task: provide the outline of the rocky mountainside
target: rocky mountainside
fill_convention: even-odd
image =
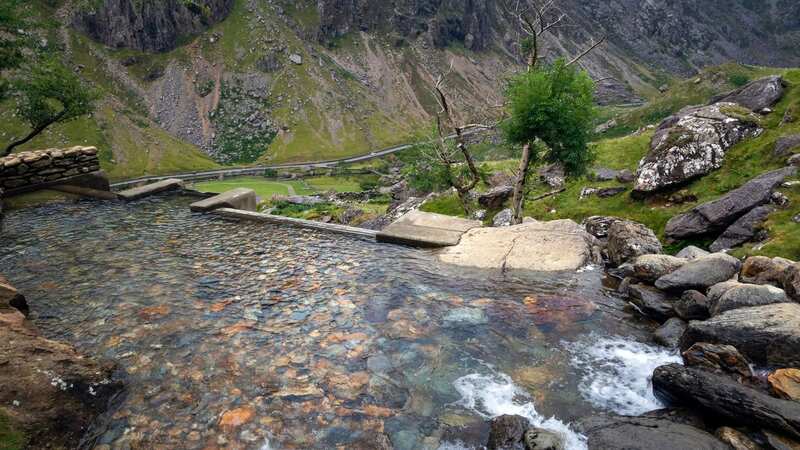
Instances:
[[[438,107],[430,89],[434,79],[452,67],[446,89],[460,120],[476,120],[497,114],[505,78],[520,68],[516,20],[503,5],[504,0],[60,0],[58,9],[64,47],[75,54],[67,63],[79,65],[86,79],[115,99],[109,110],[124,112],[99,129],[110,143],[112,162],[126,165],[133,145],[110,131],[127,122],[124,134],[154,134],[153,128],[137,125],[152,122],[171,136],[196,147],[221,163],[316,160],[348,156],[405,141],[426,128]],[[800,66],[800,4],[787,0],[724,0],[655,2],[648,0],[561,0],[562,9],[570,15],[569,23],[547,38],[547,57],[575,54],[594,39],[607,35],[609,41],[581,62],[598,81],[598,101],[602,104],[632,103],[657,94],[657,88],[675,76],[688,75],[707,65],[733,60],[746,63],[785,66]],[[54,11],[33,5],[45,17]]]

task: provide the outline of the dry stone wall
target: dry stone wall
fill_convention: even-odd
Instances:
[[[55,182],[62,179],[66,179],[100,170],[100,166],[97,149],[93,147],[77,147],[62,149],[50,149],[24,152],[12,154],[0,159],[0,187],[7,192],[20,190],[42,184]]]

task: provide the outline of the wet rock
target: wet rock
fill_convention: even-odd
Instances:
[[[596,195],[600,198],[608,198],[616,196],[621,194],[628,190],[624,187],[610,187],[608,188],[602,188],[597,191]]]
[[[783,287],[787,295],[794,300],[800,302],[800,263],[795,263],[785,269],[783,277]]]
[[[771,76],[753,81],[742,87],[730,93],[718,97],[711,101],[714,103],[723,102],[728,102],[735,103],[757,112],[773,106],[783,97],[785,90],[785,83],[781,76]]]
[[[493,227],[507,227],[511,226],[513,218],[513,210],[509,209],[504,209],[495,215],[493,219]]]
[[[761,447],[750,439],[743,433],[740,432],[733,428],[727,427],[721,427],[714,433],[719,439],[727,444],[734,450],[761,450]]]
[[[751,426],[756,425],[781,432],[794,437],[800,437],[800,403],[777,399],[722,375],[692,367],[685,367],[676,363],[656,368],[653,375],[653,387],[657,393],[677,403],[701,408],[733,422]]]
[[[766,443],[771,449],[776,450],[800,450],[800,441],[775,433],[763,429],[763,434],[766,439]]]
[[[682,353],[684,364],[689,367],[699,367],[716,372],[721,373],[732,374],[741,379],[750,379],[753,375],[749,362],[735,347],[728,345],[720,345],[705,343],[696,343]]]
[[[734,248],[751,241],[755,238],[758,232],[771,213],[775,212],[775,206],[767,205],[755,208],[740,218],[729,227],[711,244],[710,249],[713,253]]]
[[[525,433],[530,426],[528,420],[524,417],[512,415],[502,415],[491,420],[490,425],[490,432],[487,447],[488,450],[525,450],[525,446],[524,441]]]
[[[499,186],[493,188],[487,192],[482,194],[478,198],[478,203],[485,208],[497,210],[513,195],[514,188],[511,186]]]
[[[716,200],[697,206],[687,213],[673,217],[666,225],[665,234],[669,239],[685,239],[693,237],[706,235],[723,230],[754,208],[768,203],[774,190],[783,182],[785,178],[796,174],[798,168],[789,167],[766,173],[751,180],[741,187],[730,192]]]
[[[673,272],[658,279],[655,284],[657,288],[669,291],[683,291],[693,289],[703,291],[716,284],[730,279],[738,273],[741,265],[739,260],[729,255],[718,253],[690,261]]]
[[[641,195],[651,193],[670,186],[682,184],[693,178],[704,175],[721,167],[727,150],[740,141],[749,137],[758,136],[763,130],[758,126],[755,117],[751,120],[728,111],[737,107],[732,103],[722,103],[708,106],[685,108],[675,115],[664,120],[657,129],[650,145],[650,151],[640,162],[634,187],[634,193]]]
[[[679,300],[674,302],[673,306],[676,313],[680,318],[686,321],[697,320],[707,320],[710,316],[709,305],[709,301],[708,297],[698,291],[692,290],[684,292]]]
[[[525,432],[524,438],[525,450],[564,450],[564,446],[563,439],[556,433],[551,431],[538,428],[532,428]]]
[[[583,220],[583,225],[586,229],[588,233],[595,237],[600,239],[608,237],[608,231],[613,224],[624,221],[623,219],[605,216],[593,216]]]
[[[785,272],[788,267],[793,264],[792,261],[781,258],[770,258],[762,256],[753,256],[747,258],[744,263],[740,275],[740,280],[745,283],[763,285],[770,285],[782,288]]]
[[[660,322],[664,322],[670,318],[675,316],[675,312],[667,294],[653,287],[641,284],[635,284],[628,287],[629,298],[630,302],[644,315]]]
[[[622,449],[653,450],[674,449],[717,450],[730,450],[727,445],[709,433],[689,425],[678,423],[668,419],[651,417],[631,417],[599,414],[580,420],[577,424],[577,429],[588,438],[588,449],[593,450]]]
[[[737,309],[725,312],[704,322],[696,321],[690,323],[682,341],[682,348],[688,348],[695,343],[703,342],[732,345],[753,362],[785,367],[800,367],[800,304],[793,303],[778,304]]]
[[[474,326],[488,323],[488,319],[482,309],[474,308],[457,308],[448,312],[444,317],[445,326]]]
[[[649,254],[658,254],[662,253],[662,247],[660,242],[653,231],[642,224],[630,221],[620,221],[612,224],[609,229],[608,234],[608,245],[607,249],[610,260],[616,267],[639,256]]]
[[[653,336],[656,343],[657,343],[671,349],[679,348],[681,339],[687,327],[687,323],[678,318],[671,318],[655,331]]]
[[[759,306],[786,302],[790,301],[783,290],[770,285],[762,285],[740,284],[729,289],[721,295],[719,299],[713,302],[710,309],[711,317],[716,316],[726,311],[744,307]]]
[[[566,178],[565,171],[562,165],[556,164],[551,164],[541,168],[538,172],[540,179],[549,186],[554,189],[559,189],[565,186]]]
[[[791,368],[789,369],[780,369],[772,373],[768,377],[768,381],[772,392],[776,397],[800,402],[800,369]]]
[[[796,150],[800,149],[800,134],[794,134],[779,138],[776,144],[773,152],[774,156],[782,158],[789,156]]]
[[[695,246],[688,246],[683,249],[675,255],[676,257],[691,260],[710,255],[709,252],[699,248]]]
[[[633,276],[643,281],[652,283],[664,276],[675,271],[687,263],[687,260],[667,255],[643,255],[636,258],[633,262]]]

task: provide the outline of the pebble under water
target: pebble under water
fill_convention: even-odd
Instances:
[[[190,198],[163,196],[127,204],[86,201],[46,205],[7,213],[0,240],[0,271],[25,294],[31,307],[30,318],[46,337],[67,341],[86,354],[117,360],[127,393],[88,433],[87,448],[149,448],[356,449],[481,448],[486,419],[502,414],[521,414],[534,424],[562,432],[570,449],[586,448],[585,439],[573,431],[570,422],[598,411],[636,413],[659,407],[647,381],[653,365],[676,357],[645,343],[649,328],[624,311],[624,302],[602,287],[600,271],[499,280],[439,264],[430,252],[319,232],[255,223],[242,223],[188,212]]]

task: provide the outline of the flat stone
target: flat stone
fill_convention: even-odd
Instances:
[[[703,291],[716,284],[730,279],[738,273],[742,263],[737,259],[729,255],[717,253],[705,257],[690,261],[678,269],[658,279],[655,284],[658,289],[673,291],[683,291],[693,289]]]
[[[459,244],[442,250],[437,256],[443,262],[460,266],[493,270],[502,272],[511,271],[540,272],[575,271],[593,261],[592,244],[595,240],[576,223],[570,220],[563,220],[548,222],[540,222],[527,218],[523,224],[514,226],[498,228],[474,228],[464,234]]]
[[[482,222],[464,219],[439,214],[429,213],[414,210],[404,215],[378,233],[376,238],[379,242],[392,243],[428,248],[455,246],[461,241],[463,235],[469,230],[482,227]]]
[[[229,208],[250,211],[256,211],[257,207],[257,198],[254,190],[247,188],[236,188],[218,195],[190,204],[190,210],[197,212],[205,212],[221,208]]]
[[[776,210],[775,206],[769,205],[763,205],[755,208],[740,218],[726,229],[709,247],[712,252],[718,252],[735,248],[753,240],[769,216]]]
[[[183,180],[173,178],[142,186],[125,190],[117,193],[120,198],[127,201],[132,201],[164,192],[183,188]]]
[[[680,346],[685,349],[698,342],[732,345],[754,363],[787,367],[800,367],[800,303],[782,303],[772,305],[742,308],[725,312],[706,321],[691,321]]]
[[[711,304],[710,311],[711,315],[715,316],[727,311],[739,308],[765,305],[788,302],[790,301],[783,289],[768,285],[740,284],[729,289],[717,300]]]

